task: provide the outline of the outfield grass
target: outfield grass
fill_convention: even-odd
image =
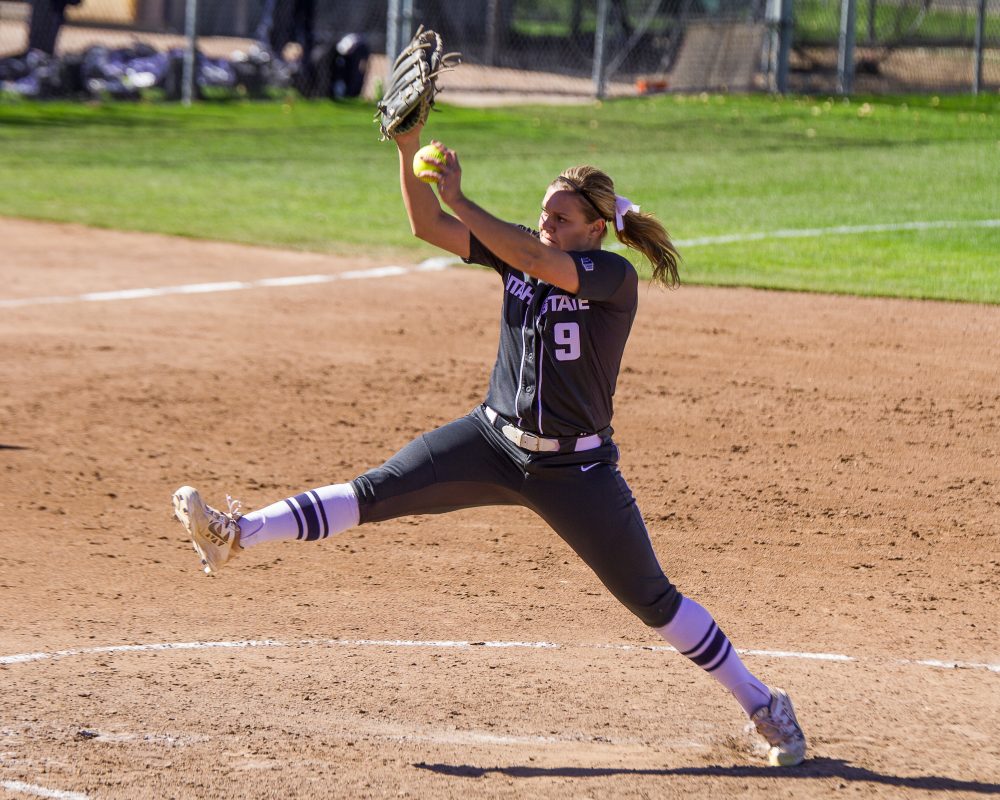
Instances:
[[[922,221],[1000,219],[1000,97],[905,98],[852,101],[802,98],[663,96],[580,107],[473,110],[448,106],[433,116],[427,132],[459,150],[465,171],[464,186],[470,196],[505,219],[534,225],[543,188],[562,168],[575,163],[593,162],[614,176],[619,191],[660,216],[677,239],[784,229]],[[369,104],[294,101],[284,104],[219,103],[191,108],[157,104],[103,105],[0,103],[0,214],[332,252],[390,252],[416,259],[433,251],[411,238],[399,196],[394,146],[378,142]],[[686,248],[682,278],[688,282],[978,301],[1000,303],[1000,228],[961,228],[761,241]]]

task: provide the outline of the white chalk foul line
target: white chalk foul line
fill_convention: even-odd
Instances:
[[[207,641],[121,645],[66,649],[48,652],[37,652],[0,656],[0,666],[63,658],[82,655],[205,649],[275,648],[301,646],[333,646],[394,648],[467,649],[484,648],[552,650],[595,649],[628,651],[677,652],[675,648],[667,646],[622,645],[610,644],[561,644],[550,642],[504,641],[429,640],[323,639],[307,639],[288,642],[269,640]],[[862,662],[867,660],[843,654],[769,650],[737,649],[742,656],[838,662]],[[1000,664],[979,662],[896,659],[891,663],[949,669],[985,670],[1000,673]]]
[[[917,660],[901,659],[897,663],[906,664],[913,664],[923,666],[927,666],[944,669],[977,669],[986,670],[994,672],[1000,672],[1000,664],[957,661],[944,661],[931,659],[925,660]]]
[[[85,293],[86,294],[7,299],[0,299],[0,308],[16,308],[37,305],[133,300],[179,294],[196,294],[235,291],[259,288],[285,287],[327,283],[340,280],[375,279],[400,276],[410,273],[442,270],[462,263],[460,259],[450,256],[426,259],[414,268],[393,265],[338,273],[265,278],[252,281],[232,281]],[[676,240],[675,245],[681,248],[781,239],[820,237],[824,236],[963,228],[1000,228],[1000,219],[980,220],[945,220],[797,229],[781,229],[774,231],[731,234]],[[624,250],[625,246],[618,242],[608,244],[609,250]]]
[[[25,794],[47,798],[57,798],[60,800],[88,800],[88,795],[77,792],[56,790],[33,784],[27,783],[20,781],[1,781],[0,787],[12,792]]]
[[[80,655],[179,650],[226,648],[287,647],[289,643],[271,640],[246,640],[242,641],[158,643],[144,644],[105,646],[85,648],[77,648],[46,652],[26,653],[0,657],[0,665],[5,665],[52,659],[58,659]],[[307,639],[300,644],[311,644]]]
[[[263,288],[310,285],[345,280],[377,279],[401,276],[407,274],[442,270],[461,261],[445,257],[426,260],[415,266],[407,267],[391,265],[361,270],[354,270],[337,273],[266,278],[250,281],[230,281],[85,293],[77,295],[49,296],[0,300],[0,308],[16,308],[37,305],[62,304],[82,302],[103,302],[142,299],[172,295],[183,295],[227,292]]]
[[[795,229],[781,229],[773,231],[730,234],[675,240],[674,244],[679,248],[686,248],[715,245],[762,241],[777,239],[810,238],[829,236],[861,234],[967,228],[1000,228],[1000,219],[987,219],[985,220],[947,220],[894,223]],[[624,245],[615,242],[609,245],[609,249],[618,250],[624,249]]]

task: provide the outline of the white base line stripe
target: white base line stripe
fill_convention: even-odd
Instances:
[[[996,219],[979,220],[929,221],[849,226],[837,226],[822,228],[787,229],[765,232],[752,232],[702,237],[684,240],[675,240],[674,244],[680,248],[748,242],[764,241],[774,239],[809,238],[828,236],[875,233],[967,228],[1000,228],[1000,220]],[[625,249],[623,244],[614,241],[607,249],[619,250]]]
[[[35,305],[60,304],[79,302],[101,302],[142,299],[172,295],[199,294],[245,290],[250,289],[327,283],[340,280],[378,279],[431,271],[439,271],[461,262],[451,258],[432,258],[413,267],[385,266],[362,270],[354,270],[338,273],[266,278],[250,281],[233,281],[97,292],[93,292],[77,295],[38,297],[0,300],[0,308],[15,308]]]
[[[37,297],[0,300],[0,308],[15,308],[39,305],[143,299],[178,294],[196,294],[327,283],[339,280],[374,279],[400,276],[404,274],[443,270],[463,262],[454,257],[429,258],[412,268],[393,265],[338,273],[266,278],[250,281],[234,281],[86,293],[78,295]],[[782,230],[712,236],[674,241],[679,248],[781,239],[888,232],[964,228],[1000,228],[1000,219],[960,221],[932,221]],[[625,246],[616,241],[608,245],[608,250],[624,250]]]
[[[0,787],[12,792],[28,794],[39,797],[52,798],[57,798],[60,800],[88,800],[88,796],[83,793],[50,789],[45,787],[27,783],[20,781],[2,781]]]
[[[983,669],[994,672],[1000,672],[1000,664],[972,662],[956,661],[922,660],[914,660],[902,659],[897,663],[906,664],[914,664],[946,669]]]
[[[80,655],[206,649],[277,648],[301,646],[324,646],[451,649],[488,648],[569,650],[574,649],[606,649],[624,651],[676,652],[675,648],[667,646],[596,644],[573,644],[567,645],[549,642],[436,640],[313,639],[286,642],[277,640],[257,640],[198,642],[160,643],[106,646],[0,656],[0,666],[63,658]],[[739,649],[741,655],[776,658],[838,662],[862,662],[868,660],[843,654],[767,650]],[[893,659],[892,663],[948,669],[985,670],[1000,673],[1000,664],[975,662],[901,659]]]

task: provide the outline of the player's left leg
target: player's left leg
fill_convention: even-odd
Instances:
[[[533,464],[525,492],[532,506],[594,571],[616,598],[674,647],[730,691],[772,746],[771,763],[786,765],[800,762],[804,756],[805,742],[786,694],[780,690],[773,691],[747,669],[735,649],[708,611],[697,602],[681,595],[663,573],[633,495],[613,461],[579,465],[558,466],[558,460],[546,459]]]

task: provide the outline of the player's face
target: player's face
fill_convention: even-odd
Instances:
[[[540,239],[545,244],[565,251],[599,249],[604,228],[604,220],[588,221],[581,206],[584,201],[574,192],[550,186],[543,200],[539,223]]]

